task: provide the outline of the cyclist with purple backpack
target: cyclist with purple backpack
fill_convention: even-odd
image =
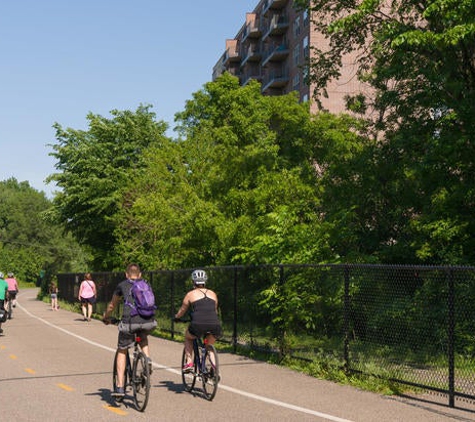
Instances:
[[[103,321],[106,325],[110,323],[110,317],[113,311],[123,299],[124,302],[123,311],[119,324],[118,347],[119,354],[117,360],[117,389],[111,394],[116,397],[124,397],[124,374],[126,363],[126,350],[134,345],[135,337],[134,333],[138,333],[141,339],[140,344],[143,351],[148,358],[150,370],[152,369],[152,365],[148,343],[148,336],[157,324],[155,318],[155,300],[152,289],[148,282],[142,279],[140,267],[136,264],[128,264],[126,271],[126,279],[118,284],[109,303],[103,316]]]

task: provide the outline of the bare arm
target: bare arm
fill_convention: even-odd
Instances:
[[[189,296],[189,292],[184,298],[181,306],[177,313],[176,312],[175,318],[181,318],[187,311],[189,307],[190,303]]]
[[[121,297],[115,294],[114,294],[111,300],[107,306],[105,313],[104,311],[103,319],[107,319],[111,316],[110,315],[115,308],[117,306],[121,299]]]

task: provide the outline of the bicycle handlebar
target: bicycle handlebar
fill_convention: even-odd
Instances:
[[[102,321],[105,325],[113,324],[114,325],[118,325],[120,321],[121,320],[114,317],[109,317],[111,318],[103,318]]]
[[[191,319],[189,318],[183,319],[185,318],[176,318],[172,317],[172,321],[178,323],[186,323],[191,322]]]

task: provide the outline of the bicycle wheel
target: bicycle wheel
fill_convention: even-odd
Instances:
[[[117,388],[118,382],[117,361],[119,351],[117,349],[115,356],[113,364],[113,381],[112,392],[115,392]],[[124,392],[126,391],[128,375],[129,370],[130,366],[130,357],[128,351],[126,354],[126,365],[124,373]],[[120,401],[124,399],[123,398],[116,398],[116,401]]]
[[[149,397],[150,389],[150,376],[149,367],[146,355],[142,352],[137,352],[137,353],[134,359],[132,377],[132,384],[134,399],[137,410],[143,412],[147,405]]]
[[[182,360],[182,366],[181,364],[182,372],[182,381],[187,392],[191,392],[194,387],[196,380],[197,372],[195,354],[193,350],[192,356],[192,360],[194,363],[193,370],[189,372],[187,372],[183,371],[183,367],[187,362],[186,358],[185,349],[183,349]]]
[[[218,356],[215,347],[211,345],[208,345],[206,351],[205,364],[205,368],[203,368],[202,380],[204,393],[207,399],[211,401],[215,396],[217,391],[219,380],[219,365]]]
[[[7,305],[8,311],[8,319],[11,319],[12,317],[12,301],[10,298],[8,301],[8,307]]]

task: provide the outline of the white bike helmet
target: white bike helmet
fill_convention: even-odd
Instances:
[[[2,272],[0,272],[0,278],[3,279],[4,277],[4,273]]]
[[[208,277],[207,276],[206,272],[203,270],[198,269],[193,271],[191,276],[192,280],[195,285],[205,285]]]

